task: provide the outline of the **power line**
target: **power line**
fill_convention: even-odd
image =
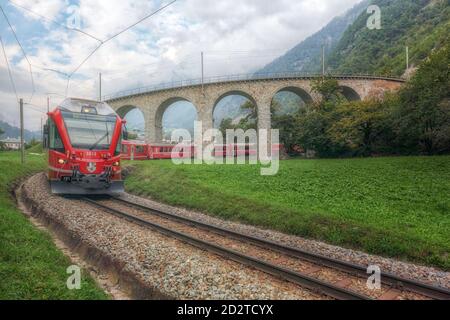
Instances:
[[[135,23],[131,25],[114,35],[110,37],[102,42],[83,60],[81,64],[77,66],[74,71],[69,74],[67,81],[66,91],[66,95],[67,95],[71,77],[93,56],[95,52],[96,52],[106,43],[117,37],[132,28],[151,17],[165,9],[175,3],[178,0],[173,0],[173,1],[161,7],[155,11],[149,14]]]
[[[160,12],[177,2],[177,0],[173,0],[173,1],[161,7],[155,11],[149,14],[138,21],[131,25],[114,35],[105,40],[104,43],[108,42],[116,37],[134,27],[144,21]]]
[[[45,114],[47,113],[37,108],[42,108],[44,107],[33,104],[29,103],[24,103],[24,105],[28,106],[28,107],[37,112],[44,114]]]
[[[68,77],[68,74],[66,73],[55,69],[42,67],[38,67],[34,65],[35,67],[40,69],[44,71],[48,71],[56,73],[62,75],[66,77]]]
[[[103,45],[103,43],[99,45],[83,60],[83,62],[76,67],[75,70],[70,73],[68,77],[69,77],[69,79],[81,68],[94,53]]]
[[[105,40],[94,49],[83,61],[74,71],[69,74],[69,79],[91,58],[96,51],[106,43],[110,41],[120,35],[137,25],[144,21],[160,12],[175,3],[178,0],[173,0],[173,1],[161,7],[155,11],[149,14],[135,23],[131,25],[114,35]]]
[[[19,102],[19,100],[16,88],[12,75],[9,63],[7,57],[5,49],[2,39],[0,35],[0,42],[2,47],[3,53],[7,67],[9,75],[10,80],[16,97],[17,102]]]
[[[14,36],[18,44],[21,49],[23,54],[29,65],[29,70],[31,78],[32,87],[33,89],[32,94],[30,98],[30,102],[32,101],[35,91],[35,87],[33,74],[32,69],[32,65],[22,45],[18,39],[17,35],[14,30],[14,29],[9,21],[9,20],[1,5],[0,6],[0,10],[1,10],[4,17],[10,28],[10,29]]]
[[[108,42],[129,30],[139,24],[174,4],[177,0],[172,1],[153,12],[149,14],[117,33],[111,36],[105,40],[101,40],[97,37],[84,31],[77,28],[71,28],[65,25],[60,23],[53,19],[48,18],[32,10],[18,4],[13,1],[9,0],[7,1],[13,5],[41,18],[46,21],[54,23],[63,27],[68,30],[75,31],[81,33],[94,39],[100,43],[72,72],[68,74],[64,72],[54,69],[42,67],[35,67],[45,71],[49,71],[57,73],[66,77],[67,78],[66,93],[66,97],[67,95],[71,78],[101,47],[104,43]],[[8,18],[1,5],[0,4],[0,9],[14,36],[24,56],[28,63],[31,79],[33,90],[30,100],[31,101],[35,92],[35,87],[32,66],[34,66],[29,59],[12,26]]]
[[[104,77],[106,81],[111,81],[125,78],[125,77],[141,75],[148,74],[150,74],[157,71],[159,72],[168,70],[174,68],[183,68],[183,65],[189,62],[195,61],[197,59],[188,59],[190,60],[185,60],[175,65],[168,63],[162,63],[157,66],[159,64],[154,64],[151,69],[150,69],[146,71],[140,71],[140,72],[135,69],[124,72],[118,72],[110,74],[111,75],[120,75],[122,76],[112,78],[108,77]]]
[[[14,6],[20,8],[43,19],[44,20],[58,25],[68,30],[78,32],[91,38],[101,43],[103,41],[99,39],[99,38],[82,30],[81,29],[68,27],[68,26],[53,19],[48,18],[30,9],[20,5],[10,0],[7,0]]]

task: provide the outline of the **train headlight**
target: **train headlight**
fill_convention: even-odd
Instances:
[[[66,161],[62,159],[60,159],[59,158],[58,163],[62,165],[66,163]]]
[[[120,166],[120,162],[117,161],[113,163],[113,166],[118,167]]]

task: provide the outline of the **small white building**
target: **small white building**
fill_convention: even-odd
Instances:
[[[20,139],[9,138],[9,137],[6,139],[0,140],[0,142],[4,144],[7,149],[12,150],[20,150],[21,146],[21,142]]]

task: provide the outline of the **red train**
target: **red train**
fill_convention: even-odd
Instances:
[[[148,160],[161,159],[184,158],[192,158],[195,154],[195,150],[194,146],[190,145],[186,146],[183,150],[178,152],[174,155],[172,154],[175,148],[175,145],[167,144],[147,144],[143,142],[139,141],[122,141],[122,153],[121,158],[124,160]]]
[[[181,151],[173,154],[173,150],[175,149],[175,145],[167,144],[149,144],[139,141],[123,141],[122,146],[122,160],[147,160],[162,159],[183,158],[191,158],[195,157],[196,148],[192,145],[188,145]],[[228,144],[224,145],[216,145],[212,155],[215,157],[227,157],[228,155],[232,155],[236,157],[247,156],[257,156],[257,146],[250,144]],[[283,145],[273,145],[273,151],[280,151]]]
[[[124,191],[124,186],[121,174],[121,149],[124,121],[117,115],[109,105],[103,102],[70,98],[65,100],[54,110],[48,113],[48,121],[44,128],[44,143],[48,151],[48,178],[50,182],[51,189],[54,194],[116,194]]]

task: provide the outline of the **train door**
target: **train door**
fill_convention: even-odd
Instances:
[[[46,145],[48,149],[49,176],[50,179],[57,180],[59,179],[59,173],[62,169],[63,164],[58,163],[60,159],[65,157],[65,149],[59,132],[53,120],[49,118],[46,130],[47,134]]]

